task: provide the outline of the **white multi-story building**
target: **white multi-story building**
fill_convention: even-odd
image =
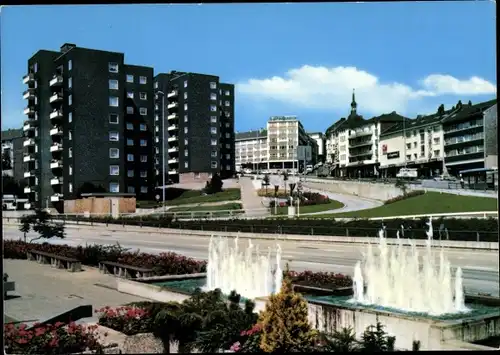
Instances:
[[[243,167],[252,169],[253,170],[258,170],[267,169],[268,161],[267,131],[263,129],[247,132],[237,132],[235,136],[235,157],[236,171],[240,171]]]
[[[324,163],[326,158],[326,144],[325,135],[321,132],[310,132],[312,133],[308,133],[308,136],[316,142],[317,148],[317,158],[318,162],[320,162]]]

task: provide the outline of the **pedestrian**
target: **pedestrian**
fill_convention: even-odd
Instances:
[[[464,184],[465,186],[464,180],[462,175],[460,175],[460,183],[463,190],[464,188]]]

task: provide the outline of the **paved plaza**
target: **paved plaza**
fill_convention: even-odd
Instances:
[[[8,294],[21,297],[9,297],[4,302],[4,314],[7,321],[37,322],[50,318],[78,306],[91,304],[94,310],[107,306],[117,306],[132,302],[141,301],[146,299],[121,293],[113,289],[116,284],[116,280],[113,276],[101,274],[97,269],[84,266],[84,272],[70,273],[65,270],[55,269],[48,265],[41,265],[33,261],[5,259],[4,264],[4,272],[9,275],[9,281],[15,281],[16,290]],[[95,317],[84,320],[88,322],[97,321]]]

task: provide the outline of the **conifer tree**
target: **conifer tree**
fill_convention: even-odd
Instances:
[[[308,320],[308,316],[307,302],[300,294],[293,291],[291,280],[289,276],[285,276],[279,294],[271,295],[266,305],[266,309],[261,314],[259,322],[262,328],[260,347],[264,352],[300,352],[309,351],[313,348],[317,335],[316,331],[312,330]],[[287,264],[285,275],[289,274]]]

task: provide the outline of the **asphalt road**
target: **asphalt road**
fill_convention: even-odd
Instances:
[[[100,244],[114,244],[118,242],[124,247],[155,254],[162,252],[173,251],[191,257],[199,259],[207,259],[209,237],[173,235],[157,233],[143,233],[120,231],[113,231],[102,228],[90,227],[86,229],[66,228],[67,237],[63,240],[49,240],[54,244],[66,244],[75,246],[95,243]],[[291,269],[299,271],[304,270],[337,272],[352,275],[355,263],[361,259],[365,246],[354,244],[287,241],[279,240],[283,253],[283,263],[289,262]],[[452,267],[463,267],[464,286],[467,293],[488,293],[495,296],[499,296],[499,258],[498,251],[480,251],[453,249],[446,249],[445,254],[451,263]],[[15,226],[3,226],[3,239],[18,239],[22,236]],[[260,250],[264,251],[275,246],[275,242],[267,240],[252,240],[253,245],[258,245]],[[240,242],[241,246],[249,242],[243,238]],[[433,248],[436,258],[439,252],[439,248]],[[38,234],[29,234],[28,239],[35,238]]]

